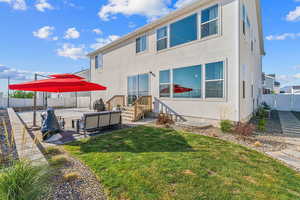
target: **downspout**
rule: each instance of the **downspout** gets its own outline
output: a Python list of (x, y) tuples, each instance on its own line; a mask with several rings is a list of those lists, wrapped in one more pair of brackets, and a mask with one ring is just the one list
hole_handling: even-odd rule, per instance
[(238, 85), (237, 83), (238, 91), (238, 122), (242, 121), (241, 120), (241, 105), (240, 88), (241, 81), (240, 78), (241, 78), (240, 75), (241, 62), (240, 55), (241, 57), (240, 44), (240, 36), (241, 38), (240, 33), (241, 35), (240, 30), (240, 18), (241, 16), (240, 9), (241, 11), (240, 6), (240, 0), (236, 0), (238, 1), (238, 19), (237, 17), (238, 25), (238, 39), (237, 43), (238, 47), (237, 50), (238, 48), (238, 63), (237, 61), (238, 65)]

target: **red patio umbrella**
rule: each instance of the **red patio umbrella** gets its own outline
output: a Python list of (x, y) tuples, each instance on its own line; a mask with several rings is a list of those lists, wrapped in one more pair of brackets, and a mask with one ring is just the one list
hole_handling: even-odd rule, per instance
[[(181, 86), (177, 84), (175, 84), (173, 89), (174, 93), (183, 93), (192, 91), (194, 90), (190, 88), (186, 88)], [(165, 89), (161, 90), (161, 93), (169, 93), (169, 88), (163, 88)]]
[(14, 90), (30, 91), (41, 92), (52, 92), (56, 93), (71, 92), (93, 91), (102, 90), (106, 90), (107, 88), (103, 86), (94, 83), (88, 82), (83, 80), (83, 78), (75, 75), (69, 74), (60, 74), (58, 75), (53, 75), (49, 76), (54, 78), (47, 79), (28, 82), (23, 83), (19, 84), (13, 84), (9, 85), (9, 89)]

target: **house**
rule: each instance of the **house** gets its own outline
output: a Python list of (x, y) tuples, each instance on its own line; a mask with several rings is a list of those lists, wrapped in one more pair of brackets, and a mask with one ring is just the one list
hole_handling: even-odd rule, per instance
[(136, 99), (143, 96), (151, 95), (153, 103), (153, 112), (157, 113), (166, 111), (185, 120), (216, 123), (223, 119), (235, 121), (248, 121), (261, 102), (262, 84), (261, 76), (262, 72), (262, 56), (265, 55), (261, 19), (261, 9), (259, 0), (199, 0), (143, 27), (89, 54), (91, 66), (91, 81), (108, 87), (108, 91), (92, 92), (92, 102), (101, 97), (105, 102), (119, 95), (126, 95), (126, 105), (130, 108)]
[(293, 94), (300, 94), (300, 85), (298, 86), (287, 86), (281, 89), (282, 93)]
[(276, 76), (275, 74), (271, 74), (267, 75), (264, 73), (263, 74), (263, 94), (273, 94), (271, 93), (279, 94), (280, 92), (280, 82), (276, 81)]

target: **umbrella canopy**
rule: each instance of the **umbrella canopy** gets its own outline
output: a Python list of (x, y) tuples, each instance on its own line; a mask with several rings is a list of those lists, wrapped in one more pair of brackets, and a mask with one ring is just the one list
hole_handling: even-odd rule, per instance
[(100, 90), (106, 90), (107, 88), (103, 86), (94, 83), (88, 82), (83, 80), (83, 78), (75, 75), (69, 74), (59, 74), (49, 76), (54, 78), (49, 79), (34, 81), (24, 83), (20, 84), (13, 84), (9, 85), (9, 89), (14, 90), (30, 91), (43, 92), (52, 92), (56, 93), (71, 92), (95, 91)]
[[(183, 93), (192, 91), (194, 90), (190, 88), (186, 88), (181, 86), (177, 84), (174, 84), (174, 88), (173, 89), (174, 93)], [(169, 89), (170, 88), (165, 88), (161, 90), (161, 93), (168, 93), (170, 92)]]

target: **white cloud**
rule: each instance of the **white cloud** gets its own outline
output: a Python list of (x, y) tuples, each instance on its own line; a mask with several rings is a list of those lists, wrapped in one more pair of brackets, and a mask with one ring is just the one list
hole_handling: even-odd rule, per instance
[(69, 28), (65, 33), (65, 34), (64, 38), (67, 39), (76, 39), (80, 37), (80, 33), (77, 31), (75, 27), (71, 28)]
[(85, 49), (85, 46), (83, 45), (81, 45), (77, 47), (75, 45), (67, 43), (65, 43), (61, 48), (57, 49), (57, 55), (64, 57), (70, 58), (74, 60), (86, 58), (87, 51), (86, 53)]
[(97, 28), (92, 30), (92, 31), (98, 35), (99, 35), (103, 34), (102, 30)]
[(282, 40), (291, 39), (295, 39), (299, 37), (300, 37), (300, 33), (283, 33), (285, 34), (277, 35), (270, 35), (265, 38), (268, 40)]
[(35, 5), (36, 9), (41, 12), (43, 12), (47, 9), (51, 10), (54, 9), (52, 5), (51, 4), (46, 1), (48, 0), (37, 0), (37, 3)]
[(300, 20), (300, 6), (299, 6), (295, 8), (295, 10), (288, 12), (290, 13), (286, 16), (286, 20), (289, 21), (296, 21)]
[(148, 20), (152, 20), (157, 19), (157, 18), (167, 14), (170, 10), (167, 6), (172, 2), (169, 0), (109, 0), (107, 4), (101, 7), (100, 11), (99, 11), (98, 15), (102, 20), (107, 21), (108, 21), (117, 14), (132, 15), (140, 15), (144, 16), (148, 18)]
[(56, 36), (52, 38), (52, 40), (57, 41), (59, 38)]
[(0, 0), (0, 2), (11, 4), (9, 5), (15, 10), (27, 10), (27, 5), (25, 1), (26, 0)]
[(193, 3), (198, 0), (179, 0), (175, 3), (174, 7), (176, 8), (180, 8), (192, 3)]
[(293, 78), (300, 79), (300, 73), (298, 73), (292, 76), (295, 77)]
[(33, 76), (35, 72), (28, 71), (15, 69), (13, 68), (2, 65), (0, 65), (0, 79), (7, 79), (8, 77), (12, 80), (21, 80), (19, 81), (32, 80), (33, 78)]
[(111, 35), (106, 38), (98, 38), (96, 39), (96, 43), (95, 43), (91, 45), (90, 44), (90, 48), (95, 49), (95, 50), (100, 48), (118, 39), (119, 38), (121, 37), (117, 35)]
[(36, 31), (33, 32), (33, 35), (38, 38), (43, 39), (47, 39), (52, 35), (55, 28), (51, 26), (45, 26), (41, 28)]

